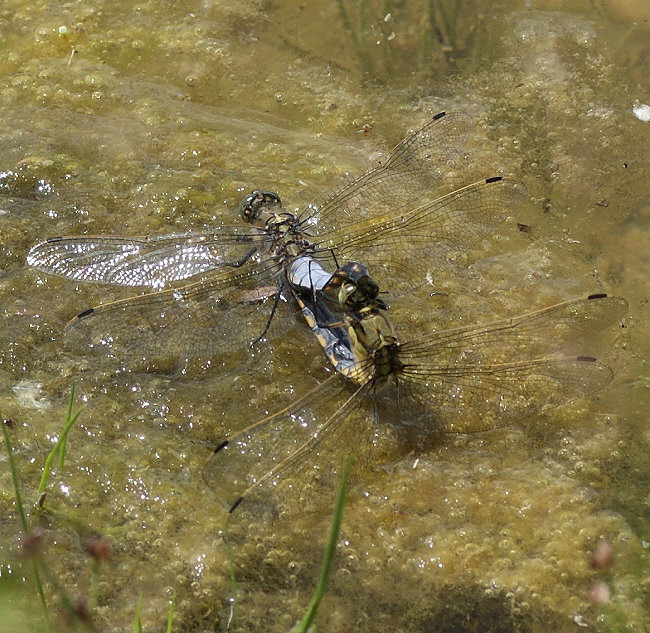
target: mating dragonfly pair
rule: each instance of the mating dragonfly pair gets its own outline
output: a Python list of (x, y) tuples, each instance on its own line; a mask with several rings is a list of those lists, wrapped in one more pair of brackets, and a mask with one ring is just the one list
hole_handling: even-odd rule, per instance
[[(397, 384), (402, 416), (425, 419), (440, 431), (470, 433), (508, 425), (547, 406), (554, 406), (604, 387), (611, 379), (611, 369), (588, 356), (553, 356), (552, 351), (584, 334), (611, 325), (626, 312), (625, 300), (600, 294), (564, 303), (516, 318), (428, 333), (414, 341), (400, 342), (371, 273), (387, 280), (382, 290), (394, 293), (423, 284), (423, 267), (434, 277), (449, 268), (451, 260), (491, 233), (525, 199), (522, 185), (508, 178), (492, 177), (436, 197), (433, 192), (452, 183), (471, 129), (471, 118), (462, 113), (440, 113), (421, 129), (402, 141), (382, 164), (296, 215), (284, 209), (277, 194), (257, 191), (243, 198), (239, 211), (248, 225), (219, 225), (207, 231), (139, 238), (100, 236), (52, 238), (31, 248), (27, 263), (42, 271), (80, 281), (154, 288), (153, 292), (80, 312), (66, 327), (65, 340), (72, 347), (99, 350), (109, 355), (182, 356), (214, 354), (257, 343), (279, 322), (275, 315), (287, 298), (294, 297), (337, 372), (286, 408), (238, 432), (217, 446), (210, 468), (232, 510), (246, 497), (290, 481), (296, 470), (321, 459), (339, 444), (351, 450), (373, 440), (371, 425), (363, 432), (354, 413), (391, 382)], [(178, 288), (172, 284), (197, 275), (201, 280)]]

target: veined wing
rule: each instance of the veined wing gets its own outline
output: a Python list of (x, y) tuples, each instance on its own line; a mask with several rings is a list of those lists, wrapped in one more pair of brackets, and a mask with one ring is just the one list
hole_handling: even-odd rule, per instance
[[(276, 277), (277, 267), (271, 260), (260, 263), (249, 263), (237, 270), (209, 276), (202, 280), (182, 287), (151, 293), (106, 304), (84, 311), (69, 322), (64, 332), (65, 344), (73, 349), (85, 351), (92, 350), (120, 358), (137, 355), (148, 357), (181, 357), (226, 353), (250, 344), (266, 332), (278, 288)], [(277, 315), (272, 322), (277, 323)]]
[(222, 267), (243, 265), (264, 238), (264, 234), (250, 227), (220, 226), (203, 232), (190, 232), (157, 236), (130, 237), (112, 236), (78, 236), (50, 238), (33, 246), (27, 256), (28, 264), (46, 273), (80, 281), (129, 286), (160, 288), (172, 282), (181, 280)]
[[(438, 428), (446, 432), (472, 433), (509, 425), (545, 408), (559, 406), (575, 398), (585, 396), (606, 386), (612, 379), (612, 369), (588, 356), (551, 355), (554, 349), (565, 350), (576, 344), (580, 337), (613, 324), (624, 315), (628, 305), (623, 299), (594, 294), (588, 298), (570, 301), (525, 315), (480, 326), (463, 327), (434, 333), (401, 346), (399, 357), (404, 366), (398, 378), (404, 394), (429, 411)], [(535, 357), (545, 351), (547, 355)]]
[(355, 260), (362, 261), (373, 271), (380, 269), (386, 271), (384, 287), (390, 290), (403, 281), (411, 283), (423, 281), (426, 272), (435, 273), (449, 267), (454, 256), (466, 253), (471, 247), (494, 231), (525, 199), (525, 190), (521, 184), (509, 178), (494, 177), (469, 185), (429, 203), (402, 213), (394, 211), (345, 227), (344, 236), (328, 238), (317, 244), (326, 253), (335, 252), (340, 261)]
[(279, 488), (286, 491), (304, 490), (315, 482), (326, 488), (337, 465), (336, 454), (340, 452), (343, 459), (353, 453), (363, 459), (365, 453), (372, 447), (373, 424), (368, 415), (355, 416), (353, 425), (351, 414), (362, 405), (372, 387), (370, 382), (362, 386), (347, 384), (339, 375), (334, 374), (289, 406), (267, 417), (231, 436), (217, 447), (207, 465), (204, 474), (206, 481), (221, 500), (233, 511), (244, 499), (251, 512), (265, 512), (263, 505), (272, 491), (277, 501)]
[(313, 235), (324, 235), (345, 225), (380, 214), (399, 214), (406, 205), (416, 205), (418, 199), (430, 194), (431, 190), (448, 172), (462, 152), (472, 127), (471, 116), (461, 112), (441, 113), (435, 116), (430, 122), (398, 144), (385, 162), (304, 210), (299, 218), (308, 224)]
[(459, 362), (488, 363), (499, 359), (532, 358), (551, 353), (572, 354), (578, 352), (583, 337), (609, 327), (619, 322), (627, 312), (628, 305), (625, 299), (604, 294), (594, 294), (587, 297), (568, 301), (512, 318), (476, 325), (465, 326), (433, 332), (401, 346), (400, 353), (406, 358), (425, 363), (435, 358), (435, 362), (447, 366), (456, 366)]
[(436, 429), (445, 432), (474, 433), (511, 425), (543, 409), (557, 407), (577, 398), (590, 394), (609, 384), (613, 375), (611, 368), (590, 357), (559, 357), (518, 362), (487, 365), (469, 365), (457, 367), (430, 367), (417, 364), (407, 366), (400, 376), (400, 388), (408, 398), (427, 411)]

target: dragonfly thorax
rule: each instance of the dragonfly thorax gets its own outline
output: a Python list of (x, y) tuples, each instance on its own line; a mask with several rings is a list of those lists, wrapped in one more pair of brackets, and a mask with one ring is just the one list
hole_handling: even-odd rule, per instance
[(373, 359), (374, 377), (376, 382), (382, 383), (391, 376), (395, 376), (401, 373), (404, 366), (399, 357), (399, 343), (393, 341), (393, 343), (385, 345), (375, 352)]
[(382, 382), (392, 374), (399, 373), (403, 365), (398, 357), (399, 343), (393, 327), (382, 311), (372, 307), (368, 307), (356, 313), (353, 317), (349, 317), (348, 335), (351, 347), (357, 366), (366, 368), (363, 373), (366, 380), (371, 379)]
[(307, 239), (300, 230), (300, 224), (296, 215), (286, 211), (282, 212), (269, 214), (264, 225), (264, 231), (271, 240), (269, 250), (272, 257), (279, 263), (283, 264), (297, 257), (305, 255), (312, 255), (315, 250), (314, 244)]

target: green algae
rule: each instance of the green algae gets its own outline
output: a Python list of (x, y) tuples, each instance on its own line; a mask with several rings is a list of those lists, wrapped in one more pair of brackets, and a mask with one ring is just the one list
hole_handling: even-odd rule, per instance
[[(609, 390), (513, 429), (463, 438), (428, 437), (426, 429), (382, 428), (374, 462), (351, 489), (337, 554), (344, 563), (333, 573), (318, 621), (319, 630), (430, 630), (569, 631), (582, 621), (601, 631), (647, 627), (647, 432), (644, 426), (648, 379), (637, 359), (648, 355), (645, 286), (648, 271), (645, 187), (647, 129), (630, 114), (638, 68), (617, 50), (620, 27), (597, 14), (571, 15), (540, 2), (533, 11), (512, 12), (492, 3), (477, 35), (452, 54), (384, 56), (389, 32), (381, 33), (378, 55), (364, 67), (347, 52), (351, 40), (333, 27), (319, 40), (323, 25), (337, 25), (335, 5), (303, 9), (258, 3), (183, 5), (69, 3), (65, 5), (13, 1), (0, 14), (4, 45), (0, 99), (0, 242), (3, 248), (0, 410), (15, 421), (16, 463), (28, 496), (34, 497), (41, 465), (59, 431), (69, 387), (74, 381), (86, 408), (71, 438), (66, 470), (53, 478), (44, 522), (49, 568), (73, 597), (85, 596), (92, 573), (79, 542), (88, 534), (106, 535), (113, 549), (97, 583), (98, 604), (92, 615), (104, 631), (130, 630), (138, 594), (143, 625), (164, 627), (170, 586), (177, 595), (174, 630), (218, 630), (229, 618), (229, 583), (221, 535), (227, 515), (201, 474), (216, 440), (301, 395), (328, 374), (318, 348), (298, 322), (258, 351), (161, 367), (116, 367), (64, 351), (60, 335), (67, 318), (95, 303), (125, 296), (124, 290), (81, 286), (25, 270), (23, 257), (35, 240), (63, 233), (162, 233), (233, 221), (241, 194), (257, 186), (278, 191), (290, 208), (304, 204), (349, 172), (354, 174), (438, 109), (467, 109), (478, 122), (468, 163), (478, 178), (504, 171), (524, 180), (532, 198), (529, 208), (473, 254), (471, 268), (436, 283), (452, 297), (433, 308), (426, 297), (394, 311), (406, 339), (435, 318), (435, 327), (514, 314), (600, 289), (627, 296), (632, 307), (627, 329), (592, 342), (597, 352), (611, 357), (619, 377)], [(315, 582), (327, 509), (277, 524), (253, 520), (241, 527), (246, 537), (233, 553), (242, 601), (231, 630), (288, 631), (300, 617)], [(613, 596), (605, 609), (586, 602), (589, 586), (603, 575), (589, 568), (588, 555), (602, 535), (613, 544), (617, 560), (606, 576)], [(418, 25), (412, 17), (395, 11), (389, 24), (401, 47)], [(11, 561), (15, 524), (3, 524), (2, 561)], [(3, 516), (14, 516), (12, 495), (2, 494)], [(516, 231), (516, 221), (530, 225), (529, 233)], [(371, 23), (387, 15), (373, 7)]]

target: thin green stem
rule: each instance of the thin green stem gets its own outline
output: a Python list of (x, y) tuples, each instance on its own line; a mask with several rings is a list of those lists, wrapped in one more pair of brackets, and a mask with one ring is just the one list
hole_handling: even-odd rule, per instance
[(25, 534), (29, 533), (29, 528), (21, 496), (17, 473), (13, 457), (13, 450), (7, 429), (4, 423), (0, 426), (2, 426), (3, 437), (5, 444), (11, 477), (14, 489), (14, 495), (18, 514), (22, 529)]
[(168, 607), (167, 618), (167, 623), (165, 633), (172, 633), (172, 626), (173, 618), (175, 607), (175, 594), (169, 601)]
[(69, 395), (66, 416), (64, 423), (63, 429), (59, 438), (48, 454), (44, 462), (37, 492), (38, 497), (44, 492), (51, 474), (52, 462), (58, 453), (58, 469), (63, 469), (68, 434), (82, 412), (83, 407), (79, 408), (76, 412), (72, 413), (72, 408), (75, 396), (76, 386), (73, 384)]
[(133, 629), (133, 633), (142, 633), (141, 610), (141, 606), (142, 598), (143, 597), (139, 596), (136, 603), (136, 609), (134, 618)]
[(58, 454), (59, 455), (58, 464), (59, 469), (64, 468), (64, 463), (67, 441), (68, 433), (77, 420), (83, 409), (81, 406), (75, 413), (72, 413), (72, 408), (74, 401), (76, 390), (76, 386), (73, 382), (68, 400), (68, 404), (65, 422), (64, 423), (64, 427), (59, 440), (60, 447)]
[(318, 582), (309, 605), (304, 616), (295, 629), (293, 633), (307, 633), (310, 626), (315, 616), (325, 591), (335, 551), (341, 524), (347, 491), (347, 484), (353, 459), (351, 456), (345, 463), (342, 472), (336, 495), (334, 509), (327, 542), (323, 555)]
[(41, 569), (45, 578), (51, 586), (55, 594), (58, 595), (64, 610), (68, 613), (71, 621), (76, 620), (82, 622), (86, 628), (90, 629), (89, 624), (80, 618), (79, 613), (64, 588), (60, 583), (56, 576), (44, 562), (41, 562)]
[(59, 442), (57, 441), (48, 454), (43, 464), (41, 476), (37, 490), (37, 495), (40, 496), (46, 488), (51, 471), (52, 463), (57, 452), (59, 448)]
[[(29, 532), (29, 528), (20, 491), (20, 487), (13, 457), (13, 449), (5, 423), (1, 423), (3, 436), (6, 449), (9, 467), (14, 490), (15, 503), (23, 532), (27, 536)], [(36, 560), (32, 557), (31, 561), (34, 577), (34, 579), (42, 609), (46, 632), (51, 633), (51, 627), (48, 607), (44, 592), (39, 570)]]

